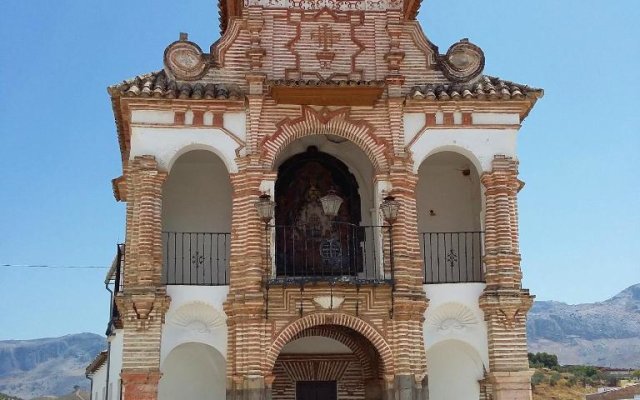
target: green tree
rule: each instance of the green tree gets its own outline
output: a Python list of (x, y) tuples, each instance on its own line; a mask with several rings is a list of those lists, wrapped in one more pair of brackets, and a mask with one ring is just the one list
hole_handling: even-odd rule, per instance
[(556, 355), (543, 352), (539, 352), (534, 354), (532, 353), (528, 353), (529, 364), (531, 368), (547, 368), (551, 369), (559, 366), (558, 359)]

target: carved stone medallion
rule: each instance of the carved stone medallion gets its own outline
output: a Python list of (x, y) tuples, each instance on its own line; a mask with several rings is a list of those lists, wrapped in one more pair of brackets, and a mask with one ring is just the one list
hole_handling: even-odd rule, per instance
[(197, 79), (203, 75), (206, 70), (207, 63), (199, 46), (190, 41), (180, 40), (168, 46), (164, 55), (164, 63), (167, 69), (179, 80), (192, 80)]
[(478, 76), (484, 70), (485, 59), (483, 51), (477, 46), (469, 42), (468, 39), (463, 39), (450, 47), (446, 54), (441, 59), (441, 64), (443, 71), (447, 77), (455, 81), (462, 82), (468, 81)]

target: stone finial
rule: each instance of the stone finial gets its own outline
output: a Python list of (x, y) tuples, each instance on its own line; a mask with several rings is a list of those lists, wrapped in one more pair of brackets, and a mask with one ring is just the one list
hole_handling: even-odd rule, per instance
[(188, 39), (188, 33), (182, 32), (180, 32), (179, 36), (179, 40), (182, 41), (187, 41)]

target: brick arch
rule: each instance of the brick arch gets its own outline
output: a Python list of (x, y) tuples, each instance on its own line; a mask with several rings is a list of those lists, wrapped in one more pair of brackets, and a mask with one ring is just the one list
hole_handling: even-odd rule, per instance
[(361, 335), (375, 348), (381, 361), (384, 375), (394, 375), (395, 371), (392, 351), (389, 345), (381, 334), (367, 322), (361, 319), (351, 315), (340, 313), (314, 313), (296, 320), (287, 326), (280, 332), (272, 343), (266, 355), (265, 362), (265, 370), (267, 374), (270, 374), (283, 347), (295, 337), (302, 332), (310, 328), (321, 326), (340, 326), (349, 328)]
[(366, 348), (354, 337), (345, 331), (339, 330), (335, 327), (327, 326), (318, 326), (306, 329), (300, 332), (291, 338), (290, 342), (294, 341), (301, 338), (318, 336), (335, 340), (348, 347), (359, 360), (363, 369), (363, 376), (367, 379), (375, 378), (379, 376), (378, 366), (372, 362), (370, 357), (367, 353)]
[(296, 119), (287, 118), (279, 122), (276, 126), (277, 130), (273, 135), (265, 137), (260, 144), (261, 150), (261, 158), (272, 170), (280, 153), (291, 143), (296, 140), (307, 136), (323, 134), (333, 135), (342, 137), (356, 144), (367, 156), (373, 165), (376, 173), (387, 172), (389, 165), (389, 157), (390, 151), (386, 141), (377, 137), (374, 133), (375, 129), (366, 121), (350, 119), (350, 108), (344, 108), (332, 111), (325, 108), (319, 111), (307, 106), (302, 106), (302, 115)]

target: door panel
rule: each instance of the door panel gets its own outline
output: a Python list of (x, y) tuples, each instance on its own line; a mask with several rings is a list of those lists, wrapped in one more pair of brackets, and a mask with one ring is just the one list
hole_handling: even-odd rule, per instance
[(337, 400), (337, 381), (298, 381), (296, 384), (296, 400)]

